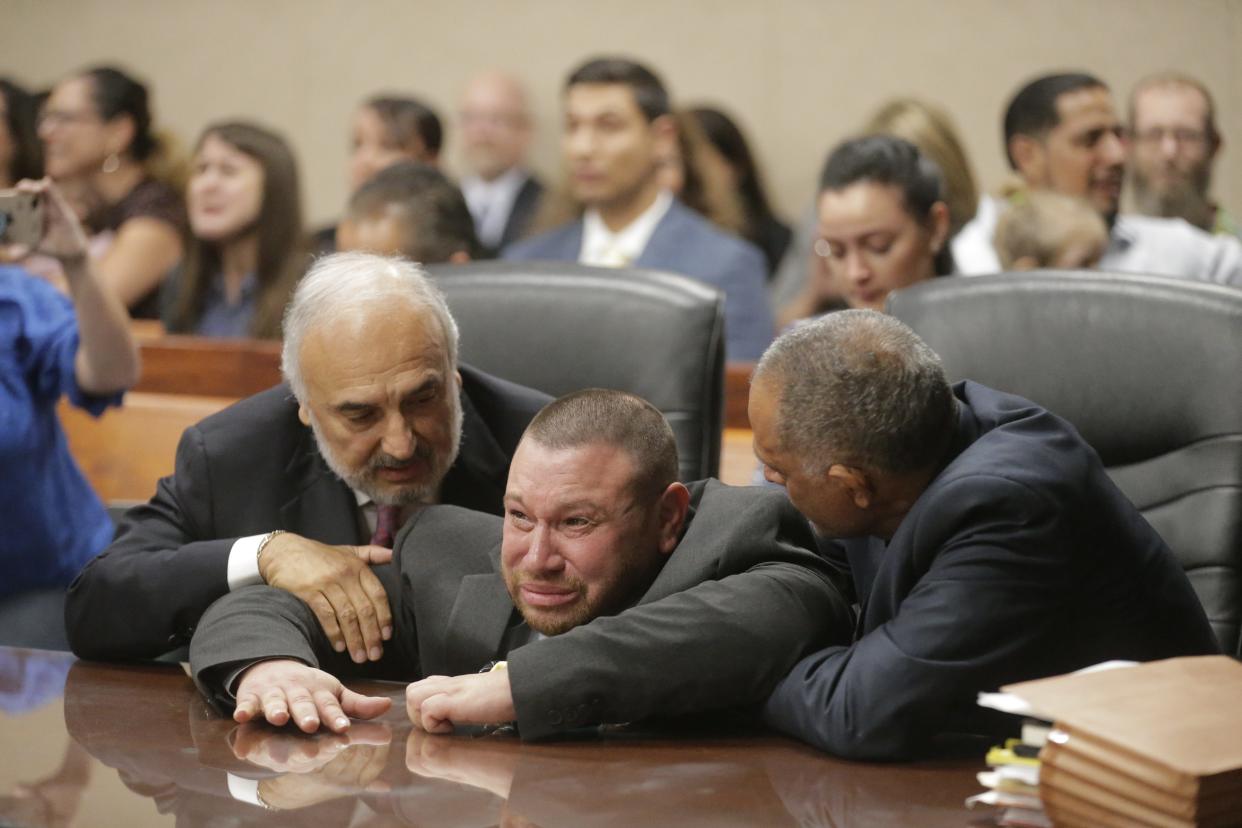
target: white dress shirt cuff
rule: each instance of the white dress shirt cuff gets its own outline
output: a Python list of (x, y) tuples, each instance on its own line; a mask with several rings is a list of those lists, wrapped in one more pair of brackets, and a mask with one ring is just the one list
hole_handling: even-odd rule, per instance
[(228, 772), (227, 777), (228, 790), (233, 799), (261, 807), (265, 807), (258, 797), (258, 789), (259, 781), (240, 777)]
[(264, 583), (260, 574), (257, 557), (258, 545), (267, 534), (261, 534), (237, 539), (231, 549), (227, 566), (227, 581), (230, 591), (249, 585)]

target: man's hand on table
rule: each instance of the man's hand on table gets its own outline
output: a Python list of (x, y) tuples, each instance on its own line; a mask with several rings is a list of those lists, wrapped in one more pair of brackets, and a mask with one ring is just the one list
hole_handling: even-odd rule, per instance
[(414, 725), (430, 733), (450, 733), (455, 724), (493, 724), (514, 721), (516, 714), (507, 670), (499, 669), (491, 672), (450, 677), (446, 676), (433, 676), (409, 685), (406, 690), (406, 703), (408, 716)]
[(329, 546), (287, 531), (272, 537), (263, 549), (259, 559), (260, 575), (267, 584), (283, 589), (297, 596), (313, 610), (336, 652), (348, 651), (355, 663), (379, 660), (383, 651), (382, 643), (392, 635), (392, 618), (387, 595), (379, 580), (371, 570), (370, 565), (391, 562), (392, 550), (377, 546)]
[(260, 716), (274, 726), (283, 726), (291, 720), (304, 732), (315, 733), (323, 722), (334, 733), (342, 733), (350, 727), (349, 717), (368, 720), (386, 712), (392, 704), (390, 698), (366, 696), (347, 689), (336, 678), (325, 672), (290, 659), (274, 659), (256, 664), (242, 672), (235, 694), (237, 701), (233, 719), (241, 724)]

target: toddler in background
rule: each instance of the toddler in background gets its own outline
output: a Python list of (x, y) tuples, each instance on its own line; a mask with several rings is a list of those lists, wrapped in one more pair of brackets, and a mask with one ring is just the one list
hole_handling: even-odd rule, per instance
[(1003, 268), (1007, 270), (1058, 269), (1088, 269), (1095, 267), (1105, 250), (1108, 239), (1108, 231), (1102, 219), (1092, 206), (1085, 200), (1046, 190), (1029, 190), (1014, 186), (1006, 189), (1004, 195), (1010, 204), (998, 220), (994, 240), (995, 248)]

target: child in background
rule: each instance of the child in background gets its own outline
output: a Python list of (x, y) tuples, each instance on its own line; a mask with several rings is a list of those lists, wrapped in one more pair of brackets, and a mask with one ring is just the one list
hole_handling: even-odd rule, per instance
[(1010, 204), (999, 218), (994, 239), (995, 248), (1003, 268), (1007, 270), (1060, 269), (1089, 269), (1095, 267), (1105, 250), (1109, 236), (1104, 222), (1090, 204), (1084, 200), (1049, 191), (1033, 191), (1011, 186), (1004, 194)]

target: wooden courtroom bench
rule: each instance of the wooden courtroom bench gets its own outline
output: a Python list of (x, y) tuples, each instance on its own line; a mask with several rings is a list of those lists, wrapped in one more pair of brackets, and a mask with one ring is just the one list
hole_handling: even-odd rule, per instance
[(246, 396), (252, 395), (280, 382), (280, 343), (273, 341), (224, 339), (164, 334), (157, 322), (135, 321), (132, 327), (141, 352), (142, 374), (137, 386), (126, 395), (123, 407), (108, 410), (98, 421), (62, 400), (58, 409), (72, 453), (101, 499), (111, 505), (145, 501), (153, 494), (158, 478), (172, 473), (177, 442), (186, 427)]
[(148, 500), (154, 492), (157, 479), (172, 473), (176, 446), (184, 429), (234, 402), (236, 398), (138, 392), (128, 392), (123, 407), (110, 409), (97, 419), (61, 400), (58, 410), (71, 452), (99, 497), (108, 505), (122, 505)]

